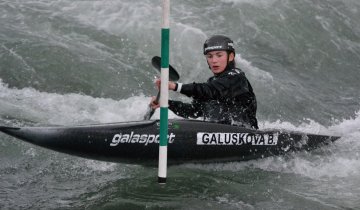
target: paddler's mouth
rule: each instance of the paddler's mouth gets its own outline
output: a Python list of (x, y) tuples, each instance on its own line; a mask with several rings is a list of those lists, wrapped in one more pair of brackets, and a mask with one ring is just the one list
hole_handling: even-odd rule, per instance
[(214, 66), (212, 66), (213, 71), (214, 70), (217, 70), (221, 67), (216, 65)]

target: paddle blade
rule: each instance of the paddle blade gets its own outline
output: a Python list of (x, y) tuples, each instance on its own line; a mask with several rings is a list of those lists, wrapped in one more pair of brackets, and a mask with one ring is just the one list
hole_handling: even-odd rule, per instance
[[(179, 75), (177, 71), (170, 65), (169, 66), (169, 79), (172, 81), (178, 81), (180, 76)], [(158, 56), (154, 56), (151, 61), (154, 68), (155, 67), (160, 73), (161, 69), (161, 58)]]

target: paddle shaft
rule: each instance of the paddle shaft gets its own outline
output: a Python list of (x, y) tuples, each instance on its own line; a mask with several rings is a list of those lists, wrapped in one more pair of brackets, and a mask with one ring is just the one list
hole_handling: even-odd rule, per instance
[[(150, 104), (147, 111), (147, 112), (144, 117), (144, 120), (150, 120), (155, 111), (156, 110), (152, 108)], [(154, 102), (154, 103), (158, 104), (159, 103), (160, 95), (160, 91), (158, 91), (156, 98)]]

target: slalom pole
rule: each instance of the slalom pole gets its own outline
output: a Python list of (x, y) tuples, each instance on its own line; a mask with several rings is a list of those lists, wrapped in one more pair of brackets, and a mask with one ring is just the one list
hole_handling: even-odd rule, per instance
[(160, 134), (159, 151), (158, 174), (158, 184), (165, 184), (167, 175), (167, 146), (168, 142), (167, 138), (168, 134), (168, 99), (169, 67), (169, 42), (170, 30), (169, 26), (170, 4), (170, 0), (162, 0), (162, 18), (161, 41), (161, 76), (160, 99)]

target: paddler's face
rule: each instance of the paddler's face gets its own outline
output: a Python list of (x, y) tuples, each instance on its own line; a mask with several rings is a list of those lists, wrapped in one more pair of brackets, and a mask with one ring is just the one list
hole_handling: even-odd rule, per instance
[[(211, 70), (214, 74), (218, 74), (222, 73), (225, 69), (228, 63), (228, 53), (225, 51), (212, 51), (210, 52), (209, 52), (205, 55), (207, 60), (207, 62)], [(230, 53), (229, 58), (229, 62), (234, 60), (234, 53)]]

